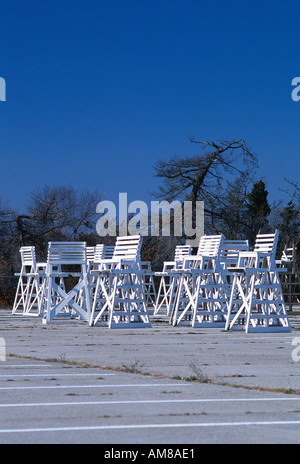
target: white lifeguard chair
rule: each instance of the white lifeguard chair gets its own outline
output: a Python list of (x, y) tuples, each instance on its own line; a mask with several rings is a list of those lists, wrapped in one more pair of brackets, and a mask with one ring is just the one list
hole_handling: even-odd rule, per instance
[(185, 257), (182, 269), (172, 272), (180, 274), (175, 300), (170, 320), (170, 324), (174, 325), (190, 325), (193, 327), (202, 327), (225, 326), (224, 313), (223, 309), (226, 305), (226, 293), (223, 288), (225, 284), (222, 280), (222, 269), (220, 263), (220, 258), (224, 237), (222, 233), (219, 235), (206, 235), (201, 237), (198, 248), (197, 255)]
[[(85, 242), (50, 242), (48, 248), (48, 257), (46, 269), (46, 276), (44, 296), (45, 311), (43, 323), (48, 324), (57, 316), (61, 313), (68, 313), (67, 308), (71, 317), (76, 316), (85, 321), (89, 321), (91, 312), (90, 299), (90, 294), (87, 267), (87, 248)], [(70, 276), (78, 281), (67, 293), (64, 283), (62, 286), (63, 279)]]
[(181, 269), (183, 265), (184, 257), (191, 255), (192, 251), (192, 247), (189, 245), (177, 245), (175, 248), (174, 261), (168, 261), (164, 262), (162, 272), (155, 272), (155, 276), (160, 278), (160, 281), (158, 291), (154, 308), (154, 315), (156, 315), (162, 311), (168, 316), (170, 315), (172, 306), (174, 301), (179, 275), (173, 272), (174, 270)]
[(279, 276), (279, 268), (277, 268), (275, 258), (279, 233), (277, 229), (274, 234), (258, 234), (253, 251), (240, 253), (237, 267), (228, 268), (233, 274), (233, 280), (230, 300), (228, 304), (228, 312), (225, 330), (244, 330), (246, 333), (251, 332), (290, 332), (291, 330), (287, 313)]
[(29, 246), (25, 247), (21, 247), (20, 251), (21, 261), (21, 268), (20, 273), (14, 274), (19, 277), (14, 303), (13, 307), (12, 314), (17, 314), (35, 316), (41, 316), (43, 309), (43, 293), (46, 263), (37, 263), (35, 251), (35, 246)]
[(99, 325), (104, 325), (110, 328), (119, 328), (150, 327), (151, 325), (145, 298), (140, 263), (140, 252), (142, 240), (139, 235), (136, 236), (127, 236), (117, 237), (112, 259), (105, 259), (101, 260), (99, 269), (94, 271), (96, 278), (96, 283), (90, 320), (90, 326)]

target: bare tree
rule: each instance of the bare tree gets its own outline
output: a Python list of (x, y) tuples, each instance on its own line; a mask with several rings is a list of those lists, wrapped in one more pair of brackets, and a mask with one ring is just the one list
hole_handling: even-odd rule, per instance
[(247, 193), (247, 189), (253, 181), (258, 163), (256, 154), (249, 150), (244, 140), (226, 140), (216, 143), (212, 141), (198, 141), (192, 138), (190, 142), (201, 145), (202, 153), (189, 156), (173, 156), (168, 160), (159, 160), (154, 167), (156, 177), (161, 178), (163, 182), (155, 196), (169, 201), (174, 199), (191, 200), (195, 209), (196, 201), (201, 200), (205, 202), (205, 209), (206, 225), (209, 231), (215, 232), (219, 231), (228, 210), (228, 202), (233, 200), (232, 193), (232, 186), (239, 184), (240, 195), (243, 191), (243, 202)]
[(16, 216), (16, 212), (12, 210), (5, 204), (4, 204), (0, 198), (0, 275), (8, 275), (14, 270), (15, 256), (15, 250), (18, 243), (17, 234), (17, 230), (15, 218)]
[(86, 227), (91, 227), (91, 220), (96, 217), (96, 206), (100, 198), (98, 192), (78, 192), (71, 187), (61, 186), (52, 188), (46, 185), (43, 189), (38, 189), (32, 196), (31, 201), (28, 207), (28, 211), (33, 221), (35, 221), (40, 233), (46, 235), (54, 231), (62, 233), (70, 240), (76, 236), (81, 228)]
[(15, 272), (19, 271), (20, 263), (20, 257), (19, 250), (21, 246), (35, 246), (38, 258), (42, 260), (46, 259), (48, 241), (75, 240), (95, 240), (96, 232), (96, 206), (102, 197), (96, 192), (79, 192), (70, 187), (63, 186), (53, 187), (45, 186), (32, 194), (27, 211), (21, 214), (8, 208), (0, 199), (0, 303), (5, 304), (9, 301), (10, 305), (14, 294), (16, 281), (13, 276)]
[(46, 186), (33, 193), (28, 207), (28, 211), (30, 219), (27, 224), (27, 241), (33, 242), (37, 246), (45, 251), (46, 242), (53, 240), (65, 240), (67, 241), (76, 240), (80, 234), (82, 236), (95, 231), (96, 219), (96, 205), (101, 199), (99, 192), (81, 192), (77, 191), (71, 186), (63, 186), (53, 187)]

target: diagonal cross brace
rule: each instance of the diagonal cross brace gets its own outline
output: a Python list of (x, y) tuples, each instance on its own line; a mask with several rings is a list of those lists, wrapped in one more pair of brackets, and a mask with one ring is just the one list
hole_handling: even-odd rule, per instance
[(85, 321), (89, 319), (90, 310), (89, 295), (86, 295), (87, 309), (85, 310), (78, 305), (74, 299), (79, 293), (83, 287), (87, 288), (86, 284), (86, 280), (84, 277), (67, 295), (66, 291), (54, 282), (53, 281), (52, 288), (58, 295), (62, 297), (62, 301), (57, 305), (53, 307), (50, 311), (47, 311), (47, 322), (53, 319), (64, 307), (68, 305), (74, 309)]

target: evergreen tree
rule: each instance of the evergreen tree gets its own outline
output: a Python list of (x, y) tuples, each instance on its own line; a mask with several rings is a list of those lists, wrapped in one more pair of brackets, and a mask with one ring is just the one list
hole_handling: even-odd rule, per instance
[(282, 243), (282, 248), (285, 246), (291, 246), (295, 244), (299, 250), (300, 240), (300, 221), (299, 208), (296, 207), (292, 200), (291, 200), (283, 210), (279, 214), (281, 218), (281, 221), (278, 227), (280, 231), (280, 239)]
[(251, 192), (247, 194), (246, 205), (246, 215), (248, 222), (250, 231), (249, 236), (249, 240), (251, 245), (254, 243), (256, 235), (260, 232), (267, 233), (269, 229), (268, 216), (270, 215), (271, 209), (268, 200), (268, 192), (266, 189), (265, 183), (261, 180), (254, 184)]

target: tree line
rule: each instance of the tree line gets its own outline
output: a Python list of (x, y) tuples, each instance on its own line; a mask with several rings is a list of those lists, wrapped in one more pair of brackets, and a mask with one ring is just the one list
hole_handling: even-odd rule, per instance
[[(191, 138), (190, 142), (198, 149), (194, 155), (178, 155), (158, 161), (154, 166), (153, 175), (161, 180), (158, 191), (153, 193), (154, 197), (161, 200), (190, 200), (195, 208), (196, 201), (205, 201), (205, 234), (223, 233), (227, 239), (248, 239), (252, 246), (259, 230), (265, 233), (280, 229), (279, 253), (287, 246), (298, 245), (298, 259), (300, 248), (300, 188), (297, 183), (284, 178), (281, 187), (282, 199), (271, 205), (266, 181), (258, 177), (259, 157), (249, 148), (244, 140), (200, 141)], [(52, 187), (46, 185), (32, 193), (25, 211), (12, 210), (5, 201), (0, 199), (0, 300), (11, 298), (16, 281), (11, 280), (9, 286), (7, 278), (20, 270), (19, 250), (21, 246), (35, 246), (38, 260), (46, 260), (48, 241), (86, 241), (90, 247), (100, 243), (114, 244), (114, 237), (100, 238), (96, 232), (97, 215), (96, 207), (101, 199), (101, 194), (97, 191), (79, 191), (70, 186), (63, 185)], [(143, 243), (143, 259), (151, 260), (154, 269), (160, 270), (163, 262), (171, 258), (176, 245), (186, 238), (170, 237), (145, 237)]]

